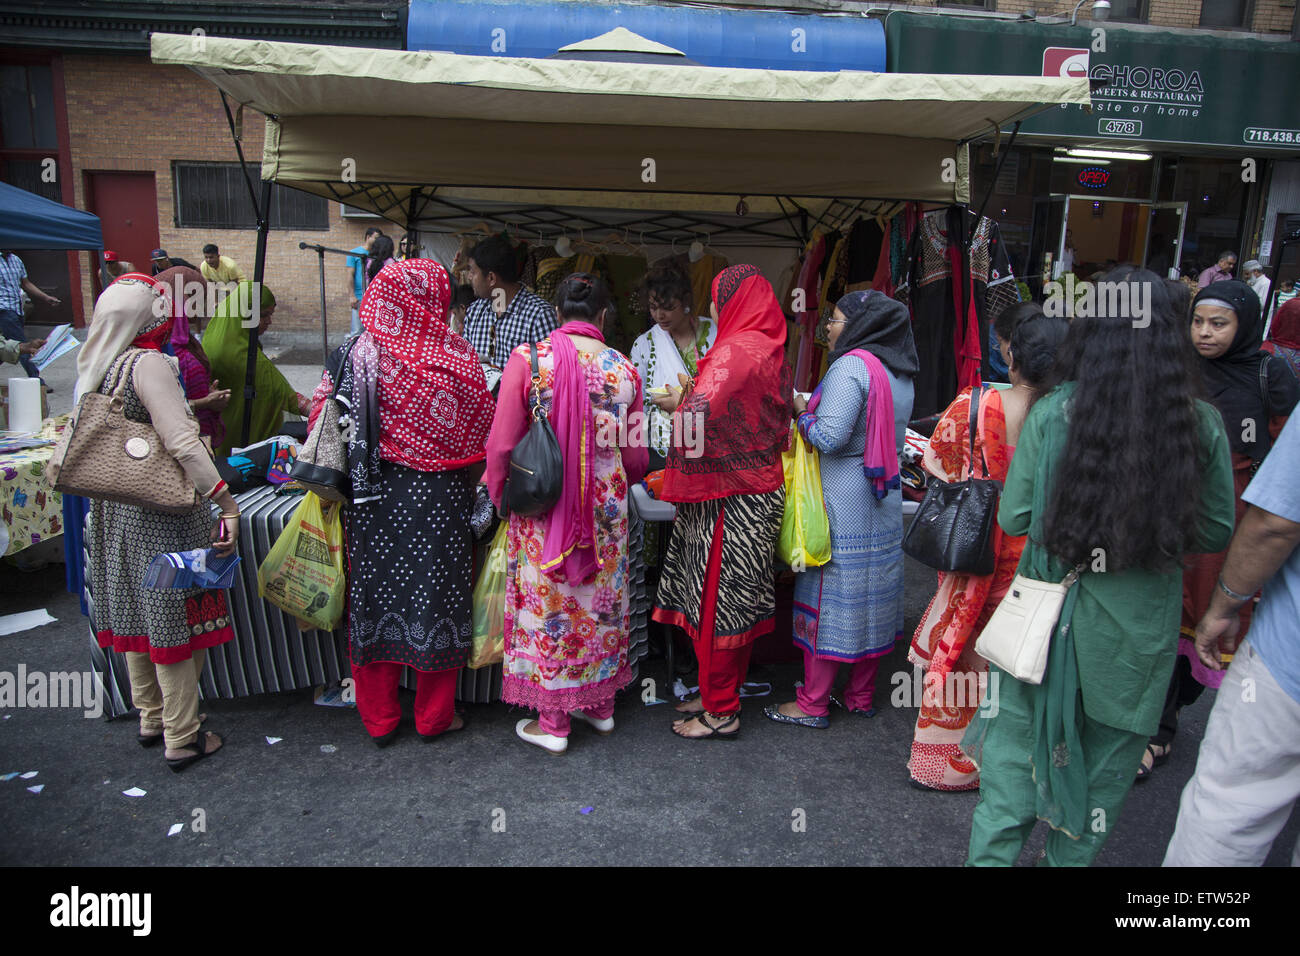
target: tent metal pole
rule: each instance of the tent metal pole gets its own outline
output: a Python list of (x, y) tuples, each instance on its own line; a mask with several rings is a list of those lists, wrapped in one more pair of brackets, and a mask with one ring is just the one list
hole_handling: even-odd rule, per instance
[[(253, 318), (260, 321), (261, 307), (261, 291), (264, 278), (272, 184), (271, 180), (262, 180), (261, 203), (255, 205), (258, 231), (257, 237), (251, 309)], [(254, 320), (249, 330), (243, 416), (240, 447), (248, 446), (251, 427), (252, 408), (256, 393), (255, 386), (259, 333), (258, 322)]]
[[(324, 248), (317, 246), (319, 274), (319, 286), (323, 364), (328, 365), (328, 356), (329, 352), (326, 313), (326, 287), (324, 257)], [(306, 248), (307, 244), (300, 241), (300, 248)]]
[(966, 248), (968, 249), (973, 239), (979, 223), (984, 213), (1006, 159), (1012, 148), (1019, 131), (1021, 123), (1017, 121), (1014, 125), (1010, 136), (999, 160), (993, 177), (989, 184), (976, 216), (965, 241)]

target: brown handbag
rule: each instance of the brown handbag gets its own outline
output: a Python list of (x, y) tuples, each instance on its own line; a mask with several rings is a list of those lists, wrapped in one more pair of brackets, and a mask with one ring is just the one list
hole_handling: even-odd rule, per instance
[(125, 503), (151, 510), (179, 514), (194, 510), (200, 499), (194, 485), (177, 460), (169, 453), (151, 423), (129, 420), (124, 413), (126, 387), (144, 350), (131, 350), (118, 359), (107, 375), (115, 381), (111, 394), (88, 392), (82, 396), (76, 414), (60, 440), (46, 469), (51, 484), (61, 493)]

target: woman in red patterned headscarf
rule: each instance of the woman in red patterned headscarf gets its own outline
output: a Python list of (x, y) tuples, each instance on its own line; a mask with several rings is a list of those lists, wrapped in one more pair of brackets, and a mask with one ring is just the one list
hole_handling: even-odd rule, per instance
[(350, 650), (358, 710), (368, 731), (380, 747), (392, 741), (401, 718), (397, 691), (403, 665), (418, 671), (414, 719), (418, 734), (426, 741), (464, 724), (454, 713), (456, 679), (471, 646), (471, 535), (469, 522), (479, 463), (483, 462), (493, 409), (480, 363), (467, 342), (448, 328), (451, 287), (445, 268), (433, 260), (411, 259), (386, 265), (368, 285), (359, 313), (365, 330), (354, 339), (342, 365), (339, 397), (347, 407), (352, 502), (346, 511)]
[(738, 733), (739, 689), (745, 678), (752, 641), (773, 629), (774, 599), (773, 559), (784, 507), (784, 477), (780, 454), (788, 447), (793, 379), (785, 361), (786, 321), (768, 281), (750, 264), (725, 269), (714, 279), (712, 310), (718, 330), (714, 348), (700, 361), (698, 375), (674, 409), (675, 395), (659, 405), (673, 412), (674, 438), (667, 455), (662, 498), (679, 503), (658, 591), (654, 619), (683, 628), (693, 638), (699, 663), (700, 698), (678, 708), (688, 715), (673, 726), (682, 737), (730, 739)]

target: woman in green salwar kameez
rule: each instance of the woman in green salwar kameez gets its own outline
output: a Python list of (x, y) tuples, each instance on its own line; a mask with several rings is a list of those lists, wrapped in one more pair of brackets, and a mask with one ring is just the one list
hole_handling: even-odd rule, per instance
[(1043, 683), (1031, 686), (991, 666), (988, 703), (963, 739), (963, 748), (981, 768), (981, 798), (973, 816), (968, 865), (1013, 865), (1038, 819), (1048, 821), (1047, 865), (1089, 865), (1114, 828), (1150, 735), (1156, 731), (1175, 657), (1184, 553), (1222, 550), (1231, 536), (1235, 516), (1231, 463), (1221, 415), (1197, 396), (1199, 388), (1184, 319), (1170, 307), (1161, 279), (1148, 271), (1121, 268), (1106, 279), (1146, 285), (1148, 315), (1076, 318), (1057, 365), (1058, 387), (1034, 406), (1021, 432), (1000, 503), (998, 522), (1007, 535), (1029, 535), (1018, 573), (1037, 580), (1060, 582), (1078, 564), (1085, 568), (1069, 595), (1053, 638)]
[[(212, 375), (232, 391), (230, 401), (222, 413), (226, 436), (222, 445), (214, 451), (218, 458), (229, 455), (233, 447), (245, 445), (241, 440), (244, 415), (243, 387), (246, 380), (249, 330), (244, 321), (251, 323), (254, 303), (253, 282), (240, 282), (218, 305), (202, 337), (202, 346), (211, 363)], [(283, 375), (258, 347), (256, 358), (255, 395), (247, 444), (255, 444), (279, 433), (285, 411), (306, 416), (310, 410), (310, 400), (296, 392)], [(259, 336), (269, 325), (276, 303), (270, 289), (261, 285), (258, 320)]]

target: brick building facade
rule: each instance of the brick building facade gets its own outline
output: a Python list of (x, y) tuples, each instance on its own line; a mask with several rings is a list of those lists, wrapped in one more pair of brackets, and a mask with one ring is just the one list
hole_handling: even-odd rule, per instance
[[(70, 55), (62, 58), (76, 208), (92, 209), (85, 172), (114, 171), (152, 174), (156, 188), (159, 245), (170, 253), (199, 265), (203, 245), (213, 242), (252, 276), (255, 257), (256, 230), (251, 219), (244, 229), (177, 227), (172, 163), (179, 161), (236, 162), (238, 158), (218, 90), (185, 68), (156, 65), (137, 57)], [(395, 236), (393, 225), (378, 220), (343, 218), (339, 203), (328, 203), (328, 229), (273, 228), (268, 236), (265, 281), (277, 297), (276, 326), (287, 331), (319, 328), (319, 272), (316, 254), (297, 248), (300, 240), (348, 250), (360, 242), (367, 226), (376, 225)], [(344, 262), (336, 256), (326, 259), (327, 314), (331, 332), (348, 327), (350, 302), (345, 290)], [(243, 120), (243, 149), (255, 172), (261, 156), (264, 131), (261, 115), (248, 111)], [(80, 292), (86, 301), (93, 301), (94, 255), (82, 252)]]
[[(256, 217), (241, 177), (232, 169), (239, 159), (218, 90), (187, 69), (153, 65), (148, 56), (150, 32), (160, 32), (394, 49), (404, 48), (407, 6), (404, 0), (325, 0), (319, 4), (273, 0), (250, 4), (219, 0), (125, 0), (89, 2), (54, 0), (36, 6), (0, 0), (0, 71), (3, 75), (6, 129), (0, 129), (0, 179), (102, 217), (107, 248), (117, 245), (112, 234), (136, 237), (125, 257), (145, 271), (154, 244), (198, 266), (204, 245), (212, 241), (252, 278), (255, 263)], [(310, 224), (278, 229), (274, 217), (268, 239), (265, 280), (277, 297), (276, 327), (288, 331), (320, 328), (318, 256), (298, 248), (300, 240), (346, 250), (358, 244), (367, 226), (378, 225), (396, 238), (396, 228), (380, 220), (343, 217), (340, 205), (295, 195), (296, 205), (310, 207)], [(37, 325), (68, 321), (84, 325), (100, 287), (98, 256), (91, 252), (34, 252), (22, 253), (35, 284), (65, 301), (57, 310), (39, 306), (30, 318)], [(195, 226), (178, 213), (178, 164), (222, 164), (229, 189), (193, 196), (190, 206), (216, 212), (222, 226)], [(350, 304), (342, 258), (326, 257), (327, 314), (331, 331), (347, 329)], [(262, 116), (250, 110), (242, 118), (242, 146), (256, 179), (264, 135)], [(53, 159), (55, 176), (42, 175), (49, 160)], [(20, 106), (30, 99), (30, 117)]]

